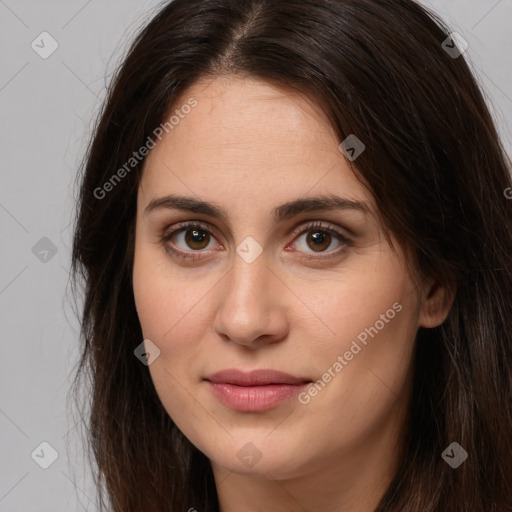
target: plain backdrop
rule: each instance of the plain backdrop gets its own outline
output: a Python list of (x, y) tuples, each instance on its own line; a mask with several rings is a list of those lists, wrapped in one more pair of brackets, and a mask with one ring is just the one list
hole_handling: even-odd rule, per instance
[[(66, 400), (74, 365), (78, 356), (77, 322), (66, 298), (72, 231), (71, 221), (74, 204), (74, 180), (111, 73), (140, 25), (154, 13), (159, 2), (148, 0), (0, 0), (0, 122), (1, 126), (0, 251), (0, 314), (2, 334), (0, 368), (0, 512), (97, 511), (96, 496), (89, 469), (80, 448), (81, 442)], [(432, 0), (425, 3), (436, 11), (470, 43), (466, 54), (484, 90), (508, 151), (512, 153), (512, 61), (511, 0)], [(40, 55), (52, 49), (53, 44), (58, 48), (46, 59)]]

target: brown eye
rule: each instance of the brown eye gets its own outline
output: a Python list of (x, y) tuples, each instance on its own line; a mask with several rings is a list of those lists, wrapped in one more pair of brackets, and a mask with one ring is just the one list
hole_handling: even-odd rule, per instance
[[(294, 243), (294, 244), (298, 250), (307, 254), (315, 253), (334, 252), (341, 246), (347, 245), (348, 240), (340, 234), (328, 228), (308, 227), (302, 230), (299, 236)], [(331, 246), (337, 242), (337, 245)]]
[(296, 237), (292, 245), (294, 252), (298, 252), (303, 253), (306, 259), (326, 260), (330, 258), (340, 257), (353, 245), (351, 239), (344, 235), (339, 228), (330, 227), (330, 225), (326, 225), (320, 221), (315, 221), (299, 228), (293, 233)]
[[(188, 229), (184, 231), (185, 235), (185, 242), (190, 249), (198, 250), (205, 249), (208, 244), (210, 240), (210, 236), (205, 230), (199, 229)], [(204, 244), (206, 240), (206, 245)]]
[[(296, 239), (292, 244), (299, 252), (304, 253), (305, 258), (327, 259), (340, 256), (352, 245), (351, 241), (338, 230), (327, 226), (320, 222), (313, 222), (295, 232)], [(186, 259), (196, 259), (209, 257), (208, 250), (216, 247), (223, 248), (221, 244), (215, 243), (216, 239), (209, 228), (200, 223), (184, 223), (174, 226), (175, 229), (162, 236), (162, 242), (167, 252), (174, 256)], [(334, 242), (337, 242), (337, 246), (328, 250)], [(314, 256), (315, 252), (319, 256)]]
[(326, 231), (320, 230), (315, 230), (309, 232), (306, 238), (306, 242), (309, 248), (310, 248), (316, 252), (321, 252), (328, 248), (332, 241), (332, 237), (330, 233)]
[(173, 227), (177, 228), (161, 236), (161, 240), (167, 252), (173, 255), (183, 258), (197, 259), (202, 257), (206, 249), (214, 247), (216, 244), (209, 245), (215, 239), (209, 229), (201, 224), (195, 223), (183, 223)]

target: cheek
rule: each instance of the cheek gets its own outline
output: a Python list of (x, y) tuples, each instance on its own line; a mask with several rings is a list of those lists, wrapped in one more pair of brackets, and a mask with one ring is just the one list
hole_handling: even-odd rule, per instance
[(170, 334), (179, 321), (185, 317), (190, 306), (190, 286), (179, 282), (172, 273), (172, 267), (166, 259), (164, 251), (157, 247), (153, 247), (141, 237), (141, 243), (135, 247), (135, 253), (133, 275), (133, 286), (135, 302), (140, 323), (145, 337), (162, 342), (166, 339), (166, 333)]
[(332, 336), (318, 338), (318, 344), (330, 353), (329, 347), (334, 348), (337, 352), (349, 350), (353, 340), (357, 340), (362, 347), (367, 340), (387, 338), (386, 347), (381, 344), (379, 348), (390, 349), (413, 337), (418, 315), (416, 297), (412, 283), (400, 263), (385, 253), (380, 253), (378, 264), (363, 267), (359, 265), (350, 268), (339, 281), (330, 283), (314, 298), (315, 309), (331, 332)]
[(200, 293), (197, 289), (193, 292), (181, 289), (177, 281), (172, 282), (154, 275), (150, 277), (146, 272), (146, 279), (134, 279), (134, 292), (138, 315), (144, 337), (150, 339), (160, 348), (162, 357), (173, 359), (177, 357), (184, 358), (191, 356), (200, 337), (196, 332), (199, 328), (198, 322), (193, 321), (201, 314)]
[[(337, 417), (335, 421), (343, 421), (334, 411), (338, 410), (343, 418), (348, 412), (359, 427), (370, 424), (369, 415), (375, 420), (391, 407), (396, 398), (408, 384), (409, 370), (411, 365), (419, 315), (417, 299), (412, 283), (401, 268), (390, 260), (389, 265), (353, 274), (331, 290), (321, 303), (322, 318), (331, 331), (331, 336), (317, 338), (314, 351), (310, 354), (311, 362), (317, 373), (318, 384), (312, 392), (311, 401), (325, 419)], [(331, 408), (333, 403), (339, 404), (339, 408)]]
[(182, 376), (186, 368), (192, 368), (194, 360), (198, 358), (201, 341), (205, 335), (205, 330), (212, 321), (207, 310), (208, 292), (216, 283), (211, 276), (193, 277), (190, 273), (173, 271), (173, 267), (162, 253), (152, 249), (138, 248), (135, 255), (133, 278), (134, 297), (143, 335), (157, 345), (160, 350), (160, 357), (149, 367), (152, 371), (154, 366), (163, 366), (173, 375)]
[(144, 338), (149, 339), (159, 347), (161, 353), (148, 368), (157, 394), (165, 409), (179, 428), (189, 432), (194, 424), (201, 424), (201, 413), (190, 398), (190, 384), (194, 365), (197, 361), (201, 327), (194, 321), (201, 308), (200, 298), (204, 294), (195, 288), (169, 275), (169, 265), (162, 265), (162, 258), (155, 258), (149, 251), (139, 250), (134, 260), (133, 286), (136, 306)]

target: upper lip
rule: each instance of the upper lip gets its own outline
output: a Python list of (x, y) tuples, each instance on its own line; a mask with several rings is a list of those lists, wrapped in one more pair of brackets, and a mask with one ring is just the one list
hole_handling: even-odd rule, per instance
[(253, 386), (273, 384), (284, 384), (295, 385), (312, 382), (308, 379), (293, 376), (284, 372), (268, 369), (258, 369), (247, 372), (243, 372), (236, 369), (227, 369), (215, 373), (205, 378), (212, 383), (223, 383), (242, 386)]

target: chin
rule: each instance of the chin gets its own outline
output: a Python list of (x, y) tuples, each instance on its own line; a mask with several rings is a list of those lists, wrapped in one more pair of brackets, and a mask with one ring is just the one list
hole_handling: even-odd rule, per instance
[(297, 455), (301, 452), (300, 447), (285, 445), (274, 440), (265, 440), (260, 434), (252, 439), (259, 438), (263, 441), (251, 441), (251, 436), (246, 435), (238, 437), (230, 438), (224, 446), (217, 444), (205, 453), (214, 464), (236, 474), (260, 476), (265, 478), (286, 479), (295, 477), (300, 472), (300, 468), (304, 461), (297, 460)]

